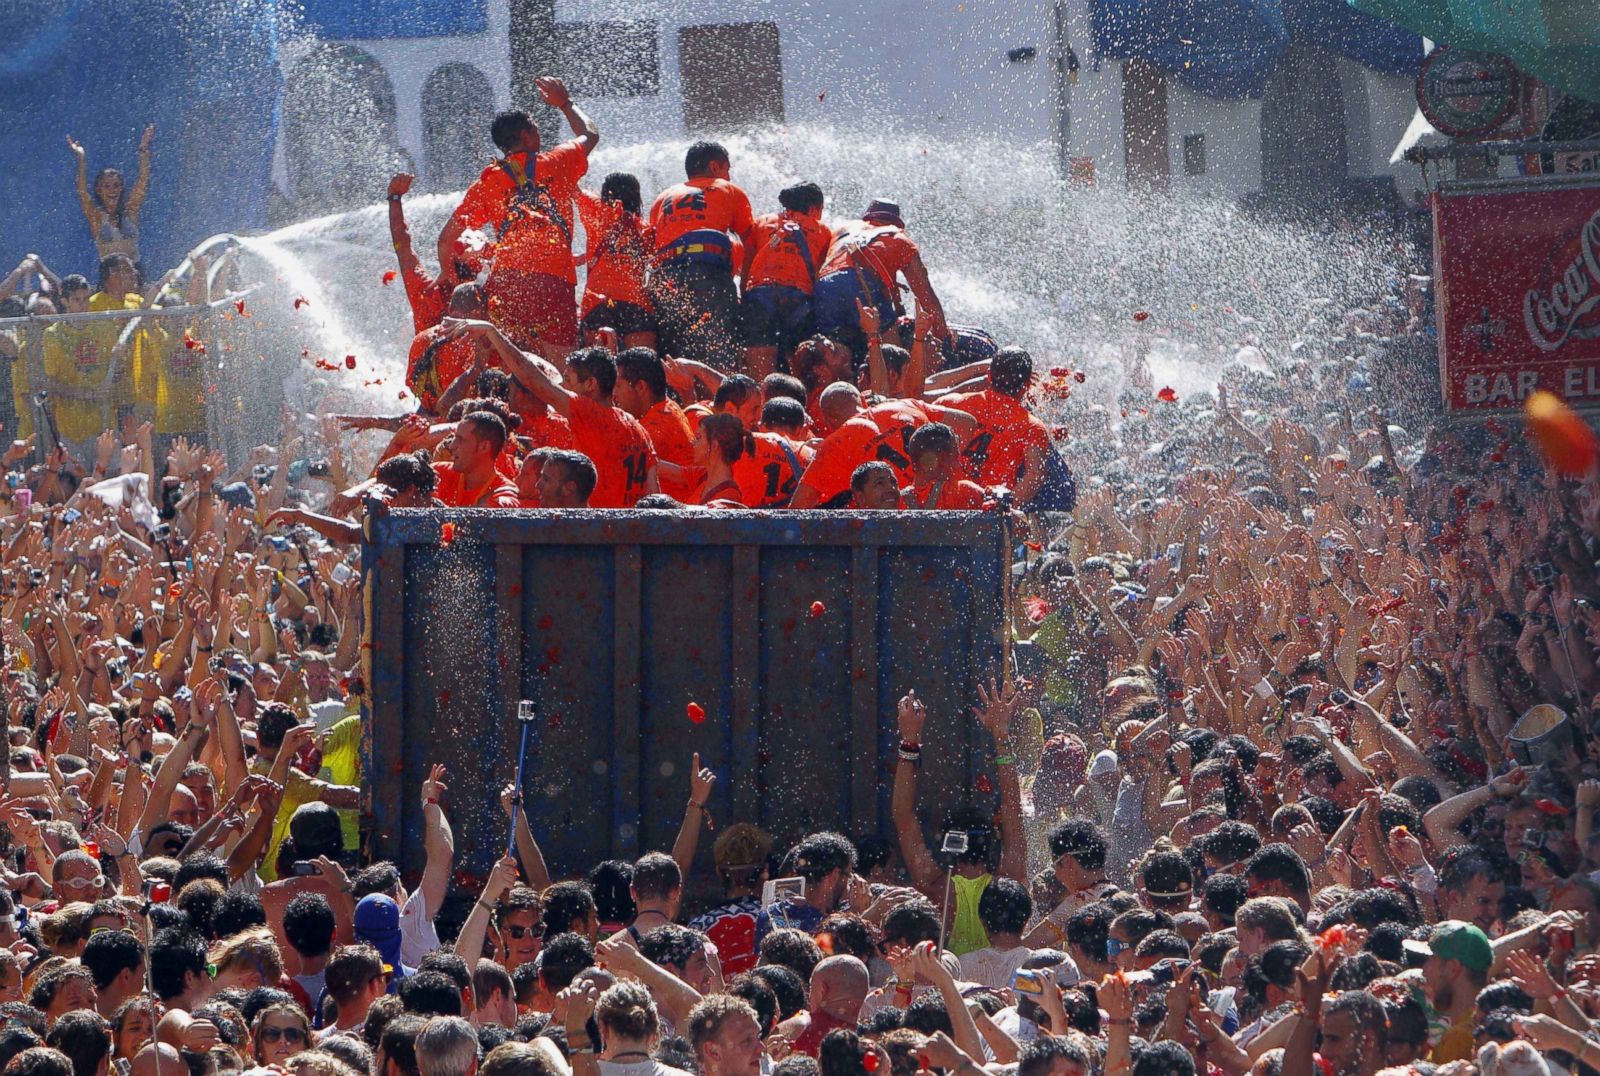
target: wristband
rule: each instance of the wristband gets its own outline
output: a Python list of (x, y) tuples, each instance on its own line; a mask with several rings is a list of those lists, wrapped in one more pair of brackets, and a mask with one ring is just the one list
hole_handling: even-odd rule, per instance
[(387, 200), (392, 203), (398, 203), (402, 201), (402, 195), (391, 194), (387, 196)]
[(494, 911), (494, 907), (480, 898), (476, 903), (481, 907), (492, 915)]
[(1251, 689), (1257, 697), (1263, 700), (1271, 698), (1274, 694), (1271, 684), (1263, 677)]
[(996, 767), (1006, 767), (1015, 766), (1017, 761), (1014, 755), (997, 755), (994, 760)]
[(427, 798), (423, 801), (425, 806), (428, 805), (438, 805), (440, 799), (436, 798)]
[(907, 761), (913, 763), (919, 762), (921, 753), (920, 749), (916, 750), (908, 750), (902, 745), (898, 753), (901, 760)]

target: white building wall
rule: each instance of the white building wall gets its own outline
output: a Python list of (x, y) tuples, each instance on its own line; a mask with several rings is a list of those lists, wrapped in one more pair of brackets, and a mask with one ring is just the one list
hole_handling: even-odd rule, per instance
[[(1168, 80), (1169, 169), (1171, 189), (1206, 194), (1237, 194), (1258, 189), (1261, 184), (1260, 102), (1255, 100), (1221, 100), (1196, 93), (1174, 80)], [(1193, 134), (1204, 134), (1206, 171), (1192, 176), (1185, 173), (1184, 150), (1185, 137)]]

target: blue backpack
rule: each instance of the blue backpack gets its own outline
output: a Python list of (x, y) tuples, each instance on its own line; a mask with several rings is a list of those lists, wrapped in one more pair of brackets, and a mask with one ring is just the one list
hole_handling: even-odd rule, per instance
[(1071, 512), (1076, 502), (1076, 483), (1074, 475), (1056, 447), (1052, 445), (1047, 456), (1044, 481), (1035, 496), (1025, 507), (1030, 511)]

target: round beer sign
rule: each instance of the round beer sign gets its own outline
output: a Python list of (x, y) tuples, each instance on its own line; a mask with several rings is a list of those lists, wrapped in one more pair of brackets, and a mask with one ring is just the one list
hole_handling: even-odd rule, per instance
[(1521, 76), (1514, 64), (1503, 55), (1450, 48), (1438, 48), (1427, 57), (1418, 76), (1417, 99), (1424, 116), (1440, 132), (1453, 137), (1474, 137), (1492, 133), (1514, 113), (1520, 100)]

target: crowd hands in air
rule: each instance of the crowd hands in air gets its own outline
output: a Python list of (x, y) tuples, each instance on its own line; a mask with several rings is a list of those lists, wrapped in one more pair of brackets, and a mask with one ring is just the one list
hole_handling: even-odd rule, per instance
[[(942, 313), (891, 351), (887, 315), (847, 295), (833, 329), (862, 347), (804, 336), (787, 359), (800, 385), (763, 373), (760, 345), (696, 358), (663, 340), (724, 324), (699, 312), (673, 322), (652, 296), (682, 290), (727, 313), (722, 265), (645, 278), (654, 320), (640, 321), (607, 292), (598, 350), (496, 312), (493, 287), (426, 281), (405, 243), (407, 284), (456, 316), (419, 322), (414, 384), (425, 410), (388, 421), (396, 440), (366, 483), (346, 473), (338, 430), (298, 430), (238, 469), (140, 411), (31, 467), (26, 439), (6, 452), (2, 636), (12, 754), (0, 814), (6, 888), (0, 902), (0, 1072), (14, 1076), (290, 1071), (321, 1076), (625, 1076), (1017, 1072), (1022, 1076), (1270, 1076), (1584, 1072), (1600, 1059), (1600, 844), (1600, 762), (1594, 749), (1600, 499), (1594, 486), (1557, 480), (1505, 430), (1409, 434), (1362, 407), (1340, 407), (1352, 360), (1282, 360), (1274, 377), (1239, 374), (1217, 398), (1164, 401), (1133, 391), (1121, 422), (1091, 408), (1063, 451), (1087, 486), (1074, 521), (1027, 550), (1011, 617), (1014, 683), (979, 688), (980, 774), (967, 791), (918, 788), (923, 755), (969, 718), (901, 700), (888, 832), (774, 834), (740, 820), (703, 834), (716, 777), (695, 760), (674, 848), (556, 878), (537, 844), (549, 822), (502, 796), (515, 845), (457, 915), (443, 914), (456, 864), (447, 774), (436, 768), (419, 788), (427, 866), (415, 881), (357, 851), (360, 605), (349, 558), (364, 491), (400, 506), (483, 503), (624, 506), (678, 481), (679, 501), (747, 504), (733, 445), (768, 444), (781, 467), (770, 505), (903, 507), (921, 479), (1026, 507), (1048, 462), (1025, 426), (984, 443), (1005, 473), (969, 478), (975, 440), (1015, 415), (1001, 400), (966, 426), (942, 388), (996, 392), (1017, 404), (1044, 379), (1008, 350), (936, 387)], [(677, 471), (654, 428), (672, 392), (700, 419)], [(504, 301), (546, 311), (558, 290), (498, 257), (488, 275), (519, 269)], [(1515, 746), (1512, 725), (1540, 703), (1565, 718), (1549, 742)], [(634, 191), (634, 222), (615, 206), (589, 234), (649, 236)], [(850, 454), (917, 446), (909, 477)], [(987, 805), (935, 819), (918, 802), (931, 795)], [(529, 437), (533, 451), (509, 474), (502, 430)], [(799, 877), (805, 889), (763, 902), (764, 881)], [(844, 430), (828, 480), (805, 479)], [(880, 404), (849, 387), (859, 362)], [(319, 451), (329, 463), (298, 474), (292, 464)], [(552, 84), (576, 131), (590, 125)]]

